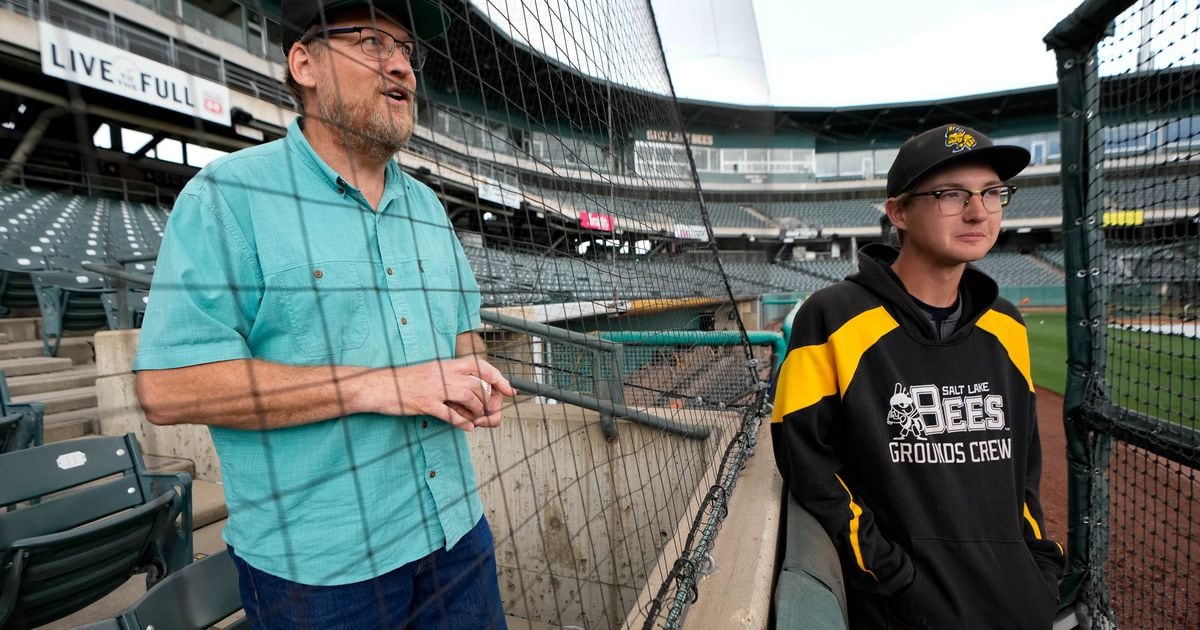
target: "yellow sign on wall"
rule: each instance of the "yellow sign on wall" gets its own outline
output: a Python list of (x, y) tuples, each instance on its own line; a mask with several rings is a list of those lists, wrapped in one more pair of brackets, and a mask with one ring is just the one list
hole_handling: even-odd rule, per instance
[(1136, 226), (1144, 224), (1144, 218), (1145, 210), (1129, 210), (1109, 211), (1103, 212), (1103, 227), (1118, 226)]

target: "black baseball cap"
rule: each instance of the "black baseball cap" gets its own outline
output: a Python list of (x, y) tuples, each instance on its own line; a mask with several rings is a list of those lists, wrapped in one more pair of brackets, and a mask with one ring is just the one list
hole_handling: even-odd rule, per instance
[(1022, 171), (1031, 161), (1030, 153), (1023, 147), (1012, 145), (996, 145), (984, 134), (963, 125), (947, 124), (926, 131), (906, 141), (901, 147), (888, 173), (887, 197), (894, 197), (908, 191), (922, 178), (949, 165), (969, 161), (981, 162), (993, 167), (1001, 181), (1007, 181)]
[(282, 0), (281, 7), (282, 31), (282, 50), (286, 57), (292, 47), (309, 27), (323, 18), (328, 21), (335, 11), (362, 6), (374, 6), (381, 17), (388, 17), (406, 26), (415, 37), (428, 41), (441, 35), (449, 26), (449, 18), (439, 2), (432, 0)]

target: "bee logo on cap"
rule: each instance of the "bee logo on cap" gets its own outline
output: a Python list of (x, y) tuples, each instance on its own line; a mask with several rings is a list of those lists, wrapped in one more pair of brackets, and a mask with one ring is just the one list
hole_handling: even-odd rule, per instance
[(945, 146), (953, 149), (954, 153), (973, 149), (977, 143), (975, 137), (964, 128), (959, 126), (949, 126), (946, 131), (945, 138)]

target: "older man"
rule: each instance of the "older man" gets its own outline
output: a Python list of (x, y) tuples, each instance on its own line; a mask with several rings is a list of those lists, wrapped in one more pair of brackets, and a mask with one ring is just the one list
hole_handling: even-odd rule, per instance
[(1029, 153), (1022, 147), (999, 145), (969, 127), (950, 124), (921, 133), (902, 145), (888, 175), (886, 212), (902, 237), (899, 251), (879, 243), (862, 249), (859, 273), (810, 297), (795, 317), (788, 354), (778, 381), (772, 431), (776, 460), (793, 496), (821, 522), (841, 554), (851, 628), (1049, 629), (1056, 609), (1063, 558), (1061, 547), (1046, 537), (1039, 496), (1041, 454), (1026, 329), (1017, 308), (999, 296), (996, 282), (969, 264), (983, 258), (998, 240), (1002, 215), (1016, 188), (1007, 183), (1029, 163)]
[(239, 568), (244, 607), (256, 628), (504, 627), (492, 540), (478, 494), (464, 432), (499, 425), (501, 396), (515, 393), (499, 372), (480, 357), (479, 291), (460, 245), (434, 192), (402, 172), (392, 157), (413, 133), (416, 81), (423, 57), (417, 38), (437, 37), (447, 22), (438, 4), (411, 0), (371, 6), (359, 0), (283, 0), (282, 7), (290, 83), (303, 109), (284, 139), (231, 154), (209, 165), (180, 193), (163, 242), (135, 365), (139, 398), (154, 424), (208, 424), (221, 461), (230, 516), (224, 535)]

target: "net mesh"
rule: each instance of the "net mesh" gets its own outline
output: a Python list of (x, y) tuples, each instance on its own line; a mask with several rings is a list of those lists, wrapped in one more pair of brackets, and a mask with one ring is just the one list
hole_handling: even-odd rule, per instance
[(1089, 34), (1100, 42), (1073, 59), (1087, 65), (1083, 110), (1073, 115), (1086, 117), (1086, 165), (1083, 213), (1068, 230), (1068, 277), (1075, 287), (1088, 287), (1069, 324), (1077, 336), (1071, 345), (1072, 379), (1086, 391), (1076, 421), (1087, 431), (1083, 480), (1074, 486), (1079, 510), (1072, 527), (1073, 535), (1089, 535), (1082, 564), (1091, 575), (1081, 598), (1090, 615), (1124, 627), (1193, 628), (1200, 610), (1200, 591), (1193, 577), (1200, 569), (1200, 515), (1197, 511), (1197, 471), (1200, 437), (1196, 430), (1198, 331), (1195, 312), (1200, 284), (1200, 239), (1196, 224), (1200, 210), (1200, 122), (1196, 86), (1197, 52), (1200, 48), (1200, 5), (1192, 1), (1143, 0), (1129, 5), (1109, 24), (1110, 31)]
[[(444, 42), (445, 58), (423, 74), (426, 89), (447, 95), (425, 112), (434, 132), (464, 143), (466, 151), (449, 156), (440, 137), (419, 138), (419, 145), (440, 169), (462, 167), (479, 183), (494, 184), (526, 213), (499, 220), (479, 215), (483, 243), (466, 251), (475, 258), (485, 305), (570, 303), (605, 312), (608, 318), (572, 327), (589, 332), (688, 331), (739, 326), (714, 249), (704, 241), (710, 234), (691, 171), (641, 169), (652, 146), (632, 140), (647, 129), (678, 131), (681, 126), (647, 3), (639, 2), (510, 5), (479, 4), (480, 13), (465, 10)], [(680, 611), (653, 606), (648, 597), (690, 546), (679, 530), (690, 526), (702, 492), (717, 483), (718, 447), (738, 433), (745, 408), (760, 403), (755, 387), (767, 372), (746, 367), (752, 355), (745, 346), (713, 347), (690, 344), (626, 346), (619, 357), (588, 347), (517, 335), (492, 349), (493, 357), (528, 373), (529, 379), (581, 394), (611, 400), (688, 425), (713, 430), (703, 447), (666, 433), (621, 430), (611, 444), (599, 430), (552, 430), (543, 448), (529, 445), (512, 454), (514, 471), (480, 472), (489, 513), (502, 503), (511, 534), (498, 540), (497, 555), (506, 608), (513, 616), (596, 628), (626, 623), (674, 626)], [(567, 407), (534, 405), (516, 410), (550, 426)], [(514, 519), (513, 504), (522, 505), (520, 487), (535, 488), (534, 509)], [(521, 477), (545, 464), (554, 484)], [(533, 48), (567, 67), (531, 63)], [(487, 496), (491, 488), (505, 488), (505, 500)], [(678, 307), (703, 297), (701, 309)], [(597, 24), (623, 24), (630, 28), (596, 28)], [(593, 453), (581, 463), (578, 452)]]
[[(449, 220), (408, 218), (388, 228), (388, 211), (372, 212), (370, 193), (350, 190), (361, 175), (335, 167), (337, 193), (357, 202), (358, 216), (337, 230), (322, 212), (329, 201), (310, 183), (323, 177), (292, 152), (279, 167), (292, 178), (245, 180), (211, 177), (220, 198), (268, 200), (239, 226), (217, 222), (177, 243), (173, 262), (153, 261), (162, 229), (128, 247), (120, 236), (134, 224), (128, 211), (83, 218), (77, 226), (117, 235), (58, 242), (33, 272), (134, 256), (140, 272), (156, 272), (143, 343), (163, 304), (203, 298), (214, 321), (230, 313), (229, 302), (259, 310), (255, 321), (222, 321), (272, 361), (324, 367), (362, 359), (375, 372), (409, 364), (425, 336), (432, 348), (422, 360), (450, 361), (473, 293), (468, 275), (478, 281), (487, 356), (518, 388), (519, 395), (505, 401), (501, 426), (471, 432), (468, 449), (482, 505), (494, 535), (501, 597), (509, 617), (568, 627), (678, 626), (695, 589), (699, 558), (710, 548), (735, 478), (750, 453), (775, 360), (771, 346), (751, 346), (742, 320), (755, 296), (732, 291), (718, 255), (693, 168), (659, 159), (665, 145), (675, 155), (683, 144), (645, 138), (686, 138), (649, 3), (645, 0), (441, 3), (449, 19), (445, 34), (421, 43), (428, 55), (408, 102), (417, 124), (398, 157), (401, 168), (434, 191)], [(379, 503), (410, 500), (379, 480), (381, 462), (396, 462), (420, 480), (450, 475), (424, 467), (425, 439), (342, 418), (350, 380), (335, 376), (337, 424), (305, 453), (295, 433), (263, 431), (254, 444), (236, 437), (241, 456), (252, 459), (265, 488), (236, 487), (232, 518), (271, 524), (270, 540), (292, 569), (312, 559), (312, 519), (366, 547), (366, 560), (331, 551), (318, 579), (334, 583), (348, 581), (410, 541), (405, 532), (367, 527)], [(318, 78), (309, 121), (322, 120), (334, 131), (327, 141), (360, 148), (394, 136), (396, 117), (372, 118), (360, 83), (379, 79), (361, 33), (338, 33), (313, 56)], [(245, 429), (265, 423), (275, 396), (304, 393), (300, 380), (276, 388), (270, 368), (248, 363), (239, 379), (257, 408)], [(263, 274), (253, 282), (226, 268), (193, 275), (178, 272), (193, 248), (233, 266), (261, 258)], [(339, 482), (344, 489), (338, 515), (322, 515), (316, 497)], [(173, 400), (174, 408), (235, 403), (236, 394), (221, 392), (204, 401)], [(467, 501), (464, 487), (434, 497), (439, 510)], [(245, 332), (277, 315), (288, 331)], [(416, 526), (440, 535), (439, 514), (424, 513)], [(253, 232), (253, 245), (219, 236), (232, 229)], [(24, 253), (29, 244), (14, 230), (3, 241)], [(413, 611), (441, 606), (442, 589)], [(239, 474), (232, 459), (224, 462), (227, 484)], [(174, 216), (170, 231), (199, 227)], [(14, 196), (43, 195), (45, 191), (16, 186)], [(217, 449), (233, 458), (229, 432)], [(89, 290), (112, 293), (98, 275)], [(270, 249), (296, 263), (275, 265)], [(376, 6), (376, 17), (405, 21)], [(270, 101), (287, 101), (275, 84)], [(282, 220), (273, 227), (261, 222), (267, 214)], [(361, 241), (379, 249), (362, 255)]]

